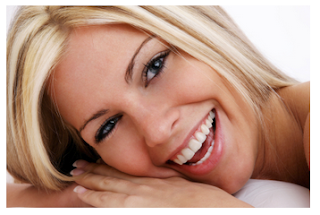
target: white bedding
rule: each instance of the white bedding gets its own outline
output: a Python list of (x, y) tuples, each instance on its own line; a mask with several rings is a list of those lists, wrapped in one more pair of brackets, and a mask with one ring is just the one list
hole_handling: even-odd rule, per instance
[(260, 208), (303, 208), (310, 207), (310, 190), (304, 187), (295, 184), (284, 182), (268, 180), (264, 180), (250, 179), (238, 192), (234, 194), (235, 197), (255, 207)]

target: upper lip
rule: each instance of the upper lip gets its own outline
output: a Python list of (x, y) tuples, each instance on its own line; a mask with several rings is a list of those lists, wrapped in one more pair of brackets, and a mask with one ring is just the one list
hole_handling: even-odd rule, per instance
[(170, 154), (165, 161), (166, 163), (169, 160), (173, 160), (174, 156), (178, 155), (181, 151), (182, 149), (186, 148), (193, 135), (196, 131), (197, 130), (198, 130), (201, 125), (203, 121), (207, 116), (209, 112), (208, 112), (190, 131), (180, 146), (177, 148), (171, 153)]

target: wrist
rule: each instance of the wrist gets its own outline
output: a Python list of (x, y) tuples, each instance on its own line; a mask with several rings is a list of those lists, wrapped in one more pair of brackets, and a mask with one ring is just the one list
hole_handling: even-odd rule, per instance
[(75, 192), (73, 192), (74, 188), (78, 185), (76, 183), (72, 183), (72, 184), (63, 190), (61, 191), (57, 191), (57, 192), (54, 197), (55, 200), (57, 204), (57, 207), (87, 207), (89, 206), (80, 200)]

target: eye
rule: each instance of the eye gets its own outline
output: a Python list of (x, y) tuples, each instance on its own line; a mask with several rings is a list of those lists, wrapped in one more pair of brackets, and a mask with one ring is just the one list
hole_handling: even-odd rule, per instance
[(161, 52), (156, 55), (146, 64), (144, 69), (143, 72), (144, 77), (145, 87), (147, 87), (150, 81), (155, 77), (161, 73), (164, 67), (165, 61), (170, 52), (170, 50), (166, 50), (166, 51)]
[(95, 136), (96, 143), (100, 143), (100, 142), (111, 134), (118, 122), (122, 117), (122, 115), (120, 116), (116, 116), (112, 118), (105, 121), (100, 127), (97, 132)]

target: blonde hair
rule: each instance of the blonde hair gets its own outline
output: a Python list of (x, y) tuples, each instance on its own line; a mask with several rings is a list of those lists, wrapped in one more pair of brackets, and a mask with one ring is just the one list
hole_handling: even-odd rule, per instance
[(63, 55), (67, 45), (70, 32), (74, 28), (89, 25), (103, 25), (113, 23), (125, 23), (153, 33), (171, 44), (210, 66), (229, 82), (235, 89), (239, 91), (248, 102), (259, 118), (261, 118), (261, 107), (268, 100), (270, 93), (279, 88), (291, 85), (296, 82), (279, 71), (258, 52), (230, 18), (220, 7), (206, 6), (108, 6), (101, 7), (78, 6), (29, 6), (20, 8), (10, 29), (7, 42), (7, 170), (18, 180), (30, 183), (37, 187), (59, 190), (65, 186), (67, 181), (73, 181), (72, 177), (66, 176), (58, 171), (59, 162), (68, 144), (73, 140), (79, 147), (79, 151), (83, 151), (93, 158), (97, 156), (84, 146), (83, 142), (74, 129), (64, 123), (51, 100), (45, 92), (50, 75)]

